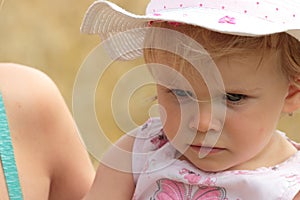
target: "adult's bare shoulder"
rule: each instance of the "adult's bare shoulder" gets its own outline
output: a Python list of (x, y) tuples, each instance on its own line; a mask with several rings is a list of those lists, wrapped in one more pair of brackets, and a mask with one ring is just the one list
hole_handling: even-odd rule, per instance
[[(44, 73), (31, 67), (15, 64), (2, 63), (0, 66), (0, 90), (3, 96), (6, 111), (16, 152), (17, 164), (23, 168), (24, 164), (18, 161), (25, 160), (34, 160), (36, 164), (34, 165), (37, 169), (38, 166), (44, 170), (48, 177), (51, 184), (51, 190), (47, 199), (80, 199), (88, 190), (92, 182), (94, 172), (87, 153), (80, 139), (76, 125), (68, 108), (60, 92), (53, 81)], [(26, 169), (22, 171), (26, 174)]]
[[(62, 99), (61, 95), (53, 81), (44, 73), (34, 68), (18, 64), (10, 63), (0, 63), (0, 90), (2, 94), (7, 112), (11, 120), (15, 119), (26, 124), (30, 125), (32, 121), (41, 120), (41, 117), (43, 117), (45, 122), (47, 115), (44, 113), (51, 110), (51, 106), (57, 103), (54, 102), (61, 101)], [(22, 120), (17, 119), (20, 117)], [(27, 116), (24, 119), (24, 115)]]
[(26, 93), (26, 95), (31, 94), (31, 92), (36, 92), (36, 90), (29, 90), (33, 88), (37, 89), (45, 86), (45, 84), (49, 86), (53, 85), (53, 81), (43, 72), (39, 70), (32, 67), (14, 63), (0, 63), (0, 75), (1, 79), (0, 80), (1, 86), (0, 86), (2, 91), (12, 90), (20, 94)]

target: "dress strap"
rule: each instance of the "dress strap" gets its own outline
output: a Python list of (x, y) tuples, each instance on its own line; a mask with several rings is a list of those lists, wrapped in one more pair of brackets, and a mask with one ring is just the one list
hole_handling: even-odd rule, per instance
[(11, 200), (23, 200), (23, 197), (19, 180), (19, 177), (16, 165), (13, 147), (10, 134), (7, 118), (3, 100), (1, 92), (0, 94), (0, 156), (4, 175), (6, 182), (9, 198)]

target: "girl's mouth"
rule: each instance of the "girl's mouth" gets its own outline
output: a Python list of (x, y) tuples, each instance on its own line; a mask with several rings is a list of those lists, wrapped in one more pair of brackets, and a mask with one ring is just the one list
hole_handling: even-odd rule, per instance
[(191, 145), (190, 147), (195, 151), (198, 153), (204, 154), (208, 155), (206, 154), (213, 154), (218, 153), (225, 150), (225, 148), (215, 147), (204, 146), (198, 145), (200, 146), (196, 145)]

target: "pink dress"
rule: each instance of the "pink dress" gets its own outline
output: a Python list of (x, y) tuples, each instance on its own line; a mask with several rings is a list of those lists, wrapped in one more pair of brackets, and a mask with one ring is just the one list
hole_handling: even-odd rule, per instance
[(138, 129), (133, 149), (133, 168), (136, 187), (133, 199), (136, 200), (223, 200), (292, 200), (300, 189), (300, 150), (284, 162), (272, 167), (262, 167), (255, 170), (236, 170), (213, 173), (204, 172), (198, 169), (188, 162), (176, 159), (179, 154), (169, 143), (163, 133), (162, 129), (162, 125), (159, 118), (151, 118), (142, 127)]

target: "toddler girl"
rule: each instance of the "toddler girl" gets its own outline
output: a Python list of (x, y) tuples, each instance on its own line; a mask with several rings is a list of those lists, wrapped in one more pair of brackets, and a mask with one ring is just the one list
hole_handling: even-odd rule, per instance
[(150, 119), (142, 126), (124, 136), (106, 153), (98, 169), (94, 184), (86, 199), (149, 199), (153, 200), (182, 199), (300, 199), (300, 153), (282, 132), (276, 130), (277, 123), (283, 115), (290, 115), (300, 107), (300, 19), (296, 12), (300, 7), (300, 1), (292, 0), (285, 2), (274, 1), (230, 0), (152, 0), (147, 7), (147, 16), (138, 16), (127, 12), (113, 4), (105, 1), (97, 1), (89, 8), (82, 26), (83, 32), (100, 34), (103, 39), (109, 38), (111, 41), (105, 46), (113, 58), (132, 59), (143, 54), (149, 69), (157, 83), (157, 95), (160, 108), (160, 117)]

